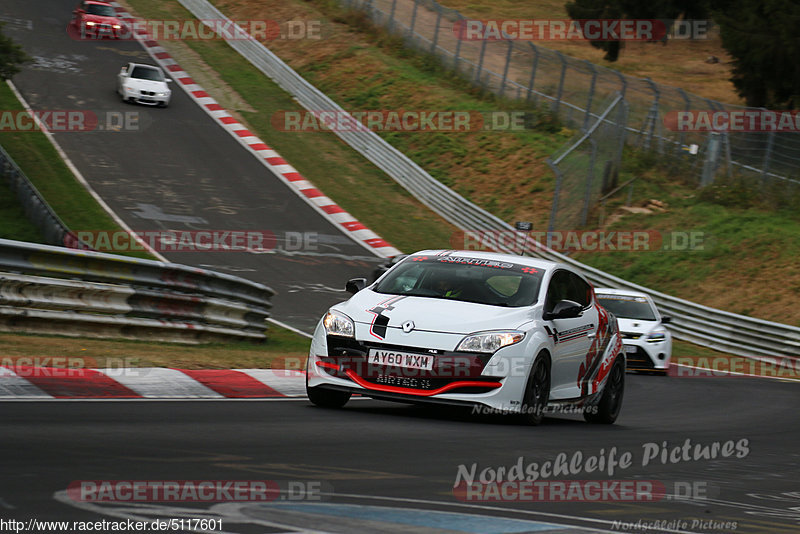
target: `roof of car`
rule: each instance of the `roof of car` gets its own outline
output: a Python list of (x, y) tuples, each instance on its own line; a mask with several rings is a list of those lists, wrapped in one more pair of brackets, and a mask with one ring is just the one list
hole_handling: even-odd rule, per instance
[(623, 289), (603, 288), (595, 288), (595, 293), (600, 294), (617, 295), (633, 297), (640, 297), (649, 298), (649, 295), (643, 292), (636, 291), (632, 290)]
[(159, 70), (161, 70), (160, 67), (148, 64), (134, 63), (133, 62), (129, 64), (134, 67), (144, 67)]
[(103, 0), (86, 0), (85, 4), (96, 4), (107, 5), (110, 7), (114, 7), (112, 6), (111, 6), (110, 2)]
[(443, 256), (466, 257), (502, 261), (538, 268), (544, 270), (550, 270), (560, 266), (566, 268), (565, 265), (547, 260), (532, 257), (484, 251), (466, 250), (452, 250), (443, 249), (439, 250), (423, 250), (410, 255), (415, 256), (425, 255), (432, 256)]

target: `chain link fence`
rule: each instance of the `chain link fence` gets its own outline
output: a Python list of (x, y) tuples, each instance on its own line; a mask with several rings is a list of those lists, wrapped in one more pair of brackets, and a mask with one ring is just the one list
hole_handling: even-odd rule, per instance
[(604, 110), (593, 124), (582, 134), (571, 140), (551, 158), (546, 161), (556, 174), (556, 182), (548, 231), (572, 228), (587, 225), (593, 207), (597, 205), (601, 197), (617, 187), (623, 149), (625, 142), (628, 105), (620, 93), (611, 102), (603, 106)]
[(634, 77), (536, 45), (529, 41), (497, 40), (465, 40), (459, 38), (457, 28), (468, 19), (455, 10), (444, 7), (434, 0), (339, 0), (341, 5), (364, 12), (375, 24), (403, 37), (409, 47), (432, 54), (477, 85), (504, 97), (550, 108), (566, 125), (586, 131), (605, 108), (601, 106), (619, 93), (627, 104), (625, 128), (628, 132), (627, 142), (640, 148), (656, 150), (665, 157), (683, 161), (692, 158), (698, 184), (707, 184), (722, 172), (731, 175), (734, 171), (766, 181), (800, 183), (800, 134), (791, 132), (753, 133), (701, 133), (672, 131), (665, 126), (665, 118), (669, 112), (697, 110), (722, 111), (756, 110), (710, 100), (673, 87)]

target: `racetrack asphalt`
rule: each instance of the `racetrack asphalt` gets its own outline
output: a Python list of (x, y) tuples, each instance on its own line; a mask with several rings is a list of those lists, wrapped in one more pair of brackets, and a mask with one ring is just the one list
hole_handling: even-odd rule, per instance
[[(629, 375), (623, 412), (614, 426), (591, 425), (574, 415), (551, 416), (539, 427), (520, 426), (508, 418), (472, 414), (463, 410), (414, 407), (355, 398), (342, 410), (319, 409), (302, 399), (259, 401), (188, 402), (140, 401), (69, 401), (2, 403), (0, 516), (25, 519), (81, 521), (163, 517), (222, 518), (226, 532), (296, 532), (314, 528), (329, 532), (410, 532), (406, 508), (425, 510), (414, 532), (459, 532), (527, 532), (562, 528), (541, 524), (550, 523), (618, 532), (641, 532), (613, 522), (653, 524), (683, 521), (686, 528), (649, 531), (732, 532), (733, 528), (719, 528), (725, 521), (739, 532), (797, 532), (798, 514), (797, 385), (765, 379), (729, 378), (674, 379), (655, 376)], [(553, 461), (563, 452), (570, 460), (579, 450), (585, 457), (611, 458), (613, 449), (617, 459), (629, 452), (632, 464), (601, 475), (580, 469), (570, 479), (659, 481), (670, 493), (684, 496), (639, 502), (496, 502), (464, 501), (454, 496), (453, 487), (459, 468), (509, 468), (523, 458), (523, 465)], [(271, 502), (116, 502), (88, 502), (64, 491), (82, 481), (122, 481), (267, 480), (282, 488), (305, 488)], [(682, 447), (688, 438), (691, 447), (746, 441), (743, 458), (694, 459), (662, 460), (661, 451)], [(436, 516), (432, 511), (489, 516), (495, 520)], [(656, 447), (656, 457), (643, 466), (648, 451)], [(691, 487), (699, 490), (693, 499), (686, 492)]]

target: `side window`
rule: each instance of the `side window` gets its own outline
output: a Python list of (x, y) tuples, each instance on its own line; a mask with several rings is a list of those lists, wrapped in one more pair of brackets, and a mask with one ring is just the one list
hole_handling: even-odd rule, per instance
[(570, 283), (570, 295), (569, 299), (579, 303), (584, 308), (588, 307), (591, 303), (591, 286), (574, 273), (569, 273)]
[(570, 299), (570, 286), (571, 286), (568, 272), (560, 270), (561, 271), (556, 271), (551, 279), (548, 287), (544, 311), (552, 311), (558, 302), (565, 299)]

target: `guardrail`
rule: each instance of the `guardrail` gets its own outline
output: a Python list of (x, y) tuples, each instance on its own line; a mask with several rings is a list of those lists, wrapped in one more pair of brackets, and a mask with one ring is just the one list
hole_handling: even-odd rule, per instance
[(7, 152), (0, 145), (0, 175), (5, 177), (12, 192), (15, 193), (29, 219), (40, 231), (47, 243), (54, 245), (62, 245), (74, 248), (88, 248), (85, 244), (79, 243), (69, 229), (52, 209), (33, 184)]
[[(534, 256), (565, 263), (581, 270), (595, 285), (643, 291), (651, 295), (662, 312), (674, 317), (671, 327), (675, 337), (715, 349), (747, 357), (796, 357), (800, 355), (800, 328), (735, 314), (711, 308), (677, 298), (631, 283), (562, 255), (534, 241), (526, 252)], [(412, 161), (373, 132), (368, 130), (360, 131), (333, 131), (336, 135), (386, 173), (418, 199), (449, 222), (466, 231), (487, 230), (514, 232), (510, 225), (465, 199), (436, 180)], [(309, 111), (325, 110), (346, 113), (340, 106), (305, 80), (272, 52), (256, 40), (227, 39), (228, 44), (263, 73), (296, 98), (299, 103)], [(181, 4), (200, 20), (230, 20), (206, 0), (180, 0)]]
[(240, 339), (259, 341), (266, 339), (266, 323), (274, 291), (267, 286), (237, 277), (184, 265), (0, 239), (0, 330), (62, 334), (91, 334), (95, 336), (192, 342)]

